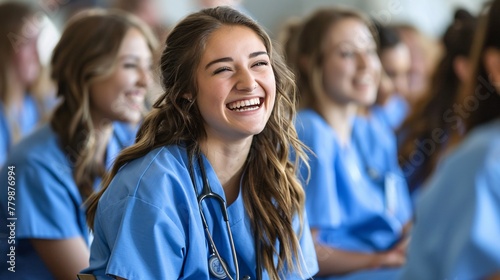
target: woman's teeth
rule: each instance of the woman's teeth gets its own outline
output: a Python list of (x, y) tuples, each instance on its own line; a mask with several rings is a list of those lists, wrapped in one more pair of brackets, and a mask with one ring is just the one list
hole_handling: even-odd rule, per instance
[(227, 106), (230, 110), (237, 111), (244, 111), (255, 110), (259, 108), (261, 103), (260, 98), (252, 98), (254, 99), (236, 101), (228, 104)]

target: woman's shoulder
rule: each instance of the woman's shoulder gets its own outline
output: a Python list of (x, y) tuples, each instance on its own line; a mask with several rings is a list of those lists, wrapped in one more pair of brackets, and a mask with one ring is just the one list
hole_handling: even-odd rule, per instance
[(107, 199), (118, 200), (128, 197), (134, 197), (156, 206), (160, 207), (167, 201), (171, 201), (180, 195), (184, 195), (183, 187), (190, 183), (189, 169), (187, 152), (184, 147), (176, 145), (169, 145), (156, 148), (139, 158), (133, 160), (127, 163), (117, 172), (110, 185), (107, 192), (114, 193)]
[(450, 156), (452, 161), (461, 160), (467, 160), (468, 164), (472, 166), (477, 166), (481, 162), (486, 162), (492, 160), (500, 161), (498, 158), (500, 154), (500, 120), (497, 120), (478, 127), (470, 132), (469, 134)]
[(338, 142), (335, 132), (331, 126), (323, 119), (323, 117), (313, 110), (311, 109), (300, 110), (296, 117), (295, 126), (299, 137), (301, 141), (311, 148), (318, 147), (318, 148), (327, 145), (331, 147)]
[(13, 146), (5, 164), (14, 164), (21, 165), (25, 164), (29, 165), (40, 164), (52, 164), (56, 162), (68, 162), (69, 159), (76, 156), (76, 151), (72, 151), (69, 147), (66, 149), (60, 145), (59, 138), (49, 125), (51, 124), (45, 124), (21, 140), (20, 142)]
[(298, 130), (304, 130), (308, 131), (314, 129), (314, 130), (323, 129), (328, 129), (329, 127), (328, 125), (322, 117), (315, 111), (311, 109), (303, 109), (298, 112), (296, 120), (296, 126)]
[(131, 167), (128, 168), (137, 168), (144, 171), (152, 174), (162, 172), (163, 169), (169, 169), (174, 168), (179, 169), (183, 169), (187, 168), (188, 158), (187, 152), (186, 148), (181, 145), (167, 145), (165, 146), (158, 147), (148, 152), (147, 154), (140, 158), (133, 161), (137, 161), (138, 162)]

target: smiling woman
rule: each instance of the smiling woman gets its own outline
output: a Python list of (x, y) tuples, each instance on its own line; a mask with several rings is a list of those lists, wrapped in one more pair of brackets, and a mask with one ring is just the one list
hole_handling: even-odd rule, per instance
[(0, 5), (0, 119), (0, 167), (2, 166), (12, 147), (24, 137), (33, 131), (45, 118), (52, 108), (49, 104), (51, 99), (45, 91), (37, 93), (35, 89), (37, 82), (45, 82), (37, 46), (39, 35), (43, 28), (39, 20), (41, 13), (33, 6), (15, 1), (3, 1)]
[[(229, 140), (239, 140), (248, 141), (248, 147), (252, 140), (250, 136), (258, 134), (263, 130), (272, 111), (276, 97), (275, 81), (269, 56), (261, 39), (256, 35), (254, 31), (246, 27), (236, 26), (223, 26), (213, 33), (207, 41), (206, 51), (202, 57), (197, 72), (197, 82), (199, 90), (197, 97), (198, 107), (206, 123), (205, 130), (209, 139), (217, 139), (222, 142)], [(245, 42), (245, 44), (227, 44), (228, 41), (239, 42)], [(249, 54), (244, 56), (238, 54)]]
[(404, 229), (411, 216), (407, 187), (397, 162), (395, 141), (391, 141), (379, 124), (368, 117), (358, 115), (358, 109), (374, 104), (381, 75), (381, 64), (377, 55), (377, 47), (371, 22), (363, 15), (355, 11), (336, 8), (323, 8), (314, 12), (306, 18), (295, 41), (296, 46), (290, 46), (296, 51), (291, 62), (296, 70), (302, 110), (298, 114), (296, 124), (299, 137), (312, 151), (309, 162), (311, 168), (302, 168), (301, 172), (306, 193), (306, 207), (318, 257), (319, 269), (318, 276), (325, 276), (329, 279), (393, 279), (398, 272), (394, 268), (404, 263), (406, 243)]
[[(69, 21), (54, 51), (51, 63), (52, 75), (57, 84), (58, 94), (62, 101), (48, 124), (33, 133), (15, 147), (5, 165), (16, 167), (16, 242), (17, 250), (16, 277), (23, 279), (74, 279), (79, 271), (88, 265), (89, 251), (88, 247), (89, 239), (88, 229), (85, 225), (85, 214), (82, 207), (83, 201), (98, 188), (101, 178), (117, 154), (130, 140), (119, 136), (115, 121), (138, 122), (141, 117), (141, 104), (149, 84), (152, 51), (156, 43), (143, 23), (127, 14), (100, 10), (90, 10), (77, 15)], [(0, 215), (4, 218), (7, 202), (6, 191), (0, 194)], [(6, 269), (0, 269), (0, 278), (5, 279), (12, 277)], [(8, 242), (1, 242), (2, 253)], [(7, 171), (2, 171), (2, 176), (7, 176)], [(4, 233), (4, 226), (0, 233)]]
[[(312, 277), (317, 271), (315, 253), (306, 217), (303, 213), (304, 193), (296, 176), (296, 168), (304, 155), (292, 123), (295, 111), (295, 94), (292, 76), (279, 55), (272, 47), (270, 37), (252, 20), (231, 8), (219, 7), (205, 10), (190, 15), (178, 23), (168, 37), (161, 61), (162, 79), (165, 92), (159, 99), (139, 130), (137, 143), (124, 151), (118, 158), (112, 172), (104, 181), (105, 189), (89, 199), (88, 217), (95, 236), (91, 249), (91, 266), (84, 271), (108, 279), (227, 279), (241, 279), (240, 274), (255, 279), (304, 279)], [(291, 157), (292, 148), (295, 156)]]

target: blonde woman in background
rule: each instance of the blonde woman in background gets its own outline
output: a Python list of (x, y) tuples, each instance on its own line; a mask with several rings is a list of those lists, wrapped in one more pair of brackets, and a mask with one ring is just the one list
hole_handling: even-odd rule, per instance
[[(15, 253), (15, 263), (1, 262), (0, 278), (9, 279), (15, 275), (16, 279), (74, 279), (79, 271), (88, 265), (89, 253), (89, 235), (82, 202), (98, 188), (100, 180), (119, 151), (126, 146), (126, 142), (114, 133), (114, 122), (118, 121), (134, 123), (139, 122), (143, 113), (143, 100), (151, 82), (152, 52), (156, 45), (150, 31), (141, 21), (127, 14), (100, 10), (90, 10), (77, 15), (69, 21), (54, 51), (51, 63), (53, 78), (57, 84), (57, 94), (62, 99), (48, 124), (43, 126), (14, 147), (0, 174), (5, 183), (11, 175), (15, 177), (15, 183), (0, 193), (0, 216), (17, 218), (15, 226), (15, 244), (9, 245), (4, 236), (8, 236), (7, 227), (0, 229), (2, 236), (0, 246), (2, 255)], [(13, 196), (15, 196), (15, 212), (7, 211)], [(8, 270), (15, 264), (15, 274)]]
[(10, 2), (0, 3), (0, 124), (0, 166), (2, 166), (12, 146), (33, 130), (50, 111), (52, 98), (48, 92), (33, 92), (34, 86), (43, 77), (37, 45), (38, 37), (43, 24), (36, 16), (39, 12), (26, 3)]

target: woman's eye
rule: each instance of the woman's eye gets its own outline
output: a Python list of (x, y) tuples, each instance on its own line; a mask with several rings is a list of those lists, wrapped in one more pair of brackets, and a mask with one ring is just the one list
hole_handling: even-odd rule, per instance
[(367, 50), (367, 53), (371, 55), (378, 55), (377, 53), (377, 49), (375, 48), (371, 48)]
[(347, 51), (343, 51), (342, 53), (341, 51), (341, 56), (344, 58), (349, 58), (354, 56), (354, 52)]
[(218, 74), (225, 71), (229, 71), (232, 70), (228, 67), (222, 67), (217, 69), (213, 72), (214, 76), (216, 74)]
[(137, 64), (131, 63), (125, 63), (124, 66), (124, 68), (136, 68), (137, 66)]
[(265, 61), (260, 61), (256, 63), (252, 66), (265, 66), (269, 65), (269, 62)]

